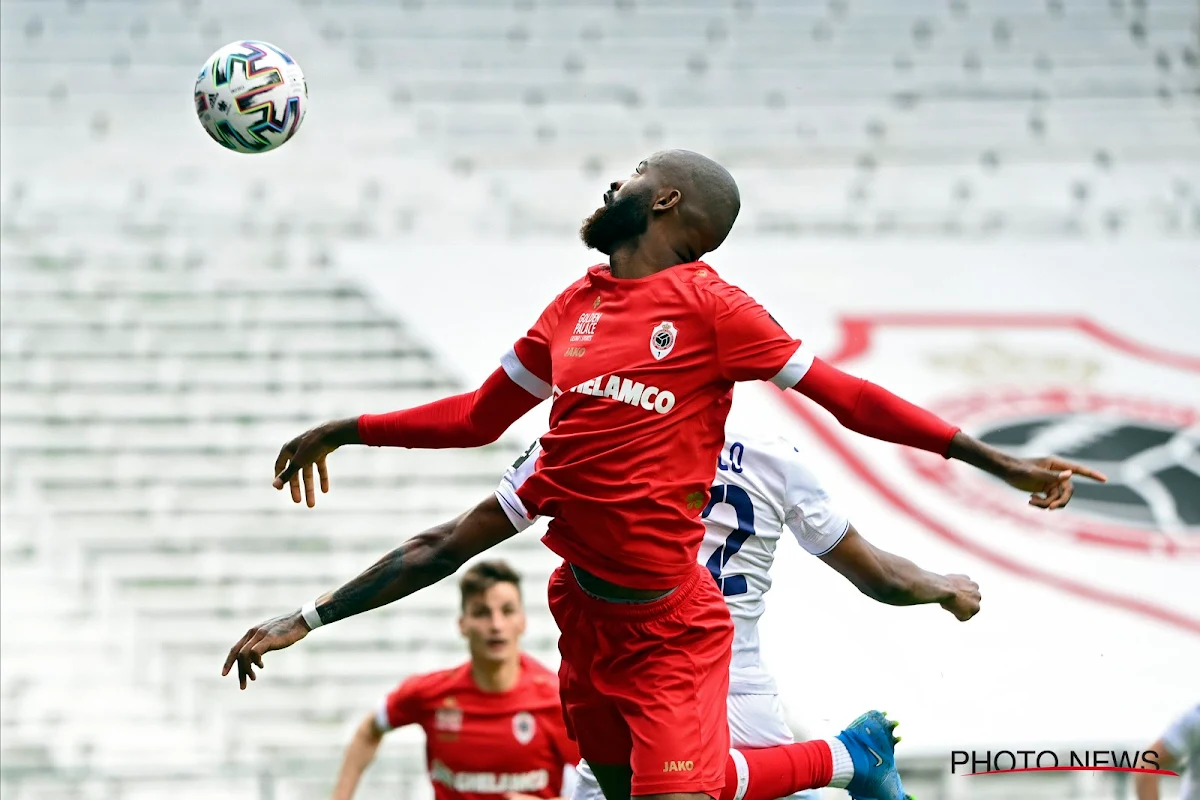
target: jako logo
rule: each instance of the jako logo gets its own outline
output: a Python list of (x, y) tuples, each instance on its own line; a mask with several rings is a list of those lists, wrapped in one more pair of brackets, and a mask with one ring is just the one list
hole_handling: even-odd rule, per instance
[(692, 760), (682, 761), (674, 760), (676, 761), (665, 761), (663, 772), (690, 771), (694, 770), (694, 763)]
[(653, 410), (661, 414), (666, 414), (672, 409), (676, 401), (674, 394), (668, 390), (663, 390), (655, 386), (646, 386), (642, 383), (620, 378), (616, 375), (598, 377), (571, 388), (570, 392), (599, 397), (609, 397), (628, 404), (641, 407), (646, 410)]

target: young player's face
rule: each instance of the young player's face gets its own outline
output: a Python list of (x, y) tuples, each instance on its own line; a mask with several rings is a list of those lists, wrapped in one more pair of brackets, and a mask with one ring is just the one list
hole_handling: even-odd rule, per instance
[(520, 639), (525, 630), (526, 620), (520, 593), (514, 584), (501, 582), (493, 585), (484, 592), (467, 598), (459, 623), (462, 634), (467, 640), (472, 661), (507, 661), (519, 655)]

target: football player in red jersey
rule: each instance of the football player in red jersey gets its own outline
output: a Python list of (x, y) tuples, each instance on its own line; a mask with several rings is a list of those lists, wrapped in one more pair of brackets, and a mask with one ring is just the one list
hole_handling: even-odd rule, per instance
[[(736, 381), (766, 380), (814, 399), (852, 431), (968, 462), (1031, 494), (1031, 505), (1059, 509), (1070, 499), (1072, 473), (1103, 480), (1100, 474), (1057, 458), (1015, 459), (968, 436), (952, 425), (878, 387), (827, 365), (783, 330), (761, 306), (698, 259), (724, 242), (741, 207), (737, 184), (722, 166), (693, 152), (664, 151), (641, 163), (629, 180), (615, 181), (581, 231), (585, 244), (610, 256), (560, 294), (478, 390), (412, 409), (325, 423), (286, 443), (277, 460), (275, 487), (291, 486), (293, 499), (314, 504), (313, 465), (328, 491), (327, 455), (349, 443), (416, 448), (469, 447), (490, 443), (542, 400), (554, 398), (536, 474), (519, 491), (528, 513), (553, 518), (543, 542), (564, 559), (548, 590), (560, 634), (562, 701), (573, 733), (609, 800), (629, 796), (716, 797), (726, 788), (728, 732), (725, 703), (732, 624), (720, 593), (695, 559), (704, 531), (697, 517), (703, 508)], [(850, 793), (885, 800), (904, 797), (898, 782), (867, 769), (867, 751), (877, 763), (891, 762), (891, 744), (874, 740), (859, 751), (831, 743), (809, 755), (838, 781), (838, 765), (854, 757)], [(738, 800), (762, 800), (787, 794), (754, 779), (757, 762), (775, 758), (767, 749), (749, 756), (751, 783)], [(314, 620), (324, 620), (326, 596), (312, 611)], [(768, 769), (799, 770), (795, 763), (772, 762)], [(865, 728), (876, 730), (885, 723), (875, 718)]]
[(572, 778), (579, 754), (565, 727), (559, 697), (558, 680), (552, 672), (519, 649), (526, 622), (518, 574), (503, 561), (478, 562), (465, 572), (460, 583), (462, 611), (458, 626), (468, 645), (471, 660), (454, 668), (409, 678), (385, 698), (376, 712), (364, 718), (347, 749), (333, 795), (334, 800), (351, 800), (363, 772), (373, 759), (385, 733), (405, 725), (418, 724), (425, 730), (427, 765), (437, 800), (495, 800), (497, 795), (554, 798), (572, 794), (564, 782)]

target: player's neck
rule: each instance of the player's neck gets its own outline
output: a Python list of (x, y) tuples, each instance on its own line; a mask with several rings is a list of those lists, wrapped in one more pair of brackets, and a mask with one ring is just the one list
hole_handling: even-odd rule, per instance
[(635, 279), (644, 278), (670, 268), (693, 260), (664, 243), (647, 241), (643, 238), (616, 248), (609, 258), (610, 270), (613, 277), (620, 279)]
[(514, 688), (520, 679), (521, 671), (521, 665), (519, 656), (513, 659), (499, 662), (474, 661), (471, 666), (473, 680), (482, 691), (489, 693), (497, 693), (509, 691)]

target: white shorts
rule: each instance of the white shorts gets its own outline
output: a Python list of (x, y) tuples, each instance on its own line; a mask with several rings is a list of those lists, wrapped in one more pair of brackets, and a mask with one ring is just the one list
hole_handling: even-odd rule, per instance
[[(727, 712), (732, 748), (759, 748), (794, 743), (794, 738), (786, 720), (782, 705), (777, 695), (765, 694), (738, 694), (727, 697)], [(569, 800), (606, 800), (588, 764), (581, 760), (577, 769), (577, 781)], [(795, 800), (818, 800), (821, 796), (817, 790), (806, 790), (790, 796)]]

